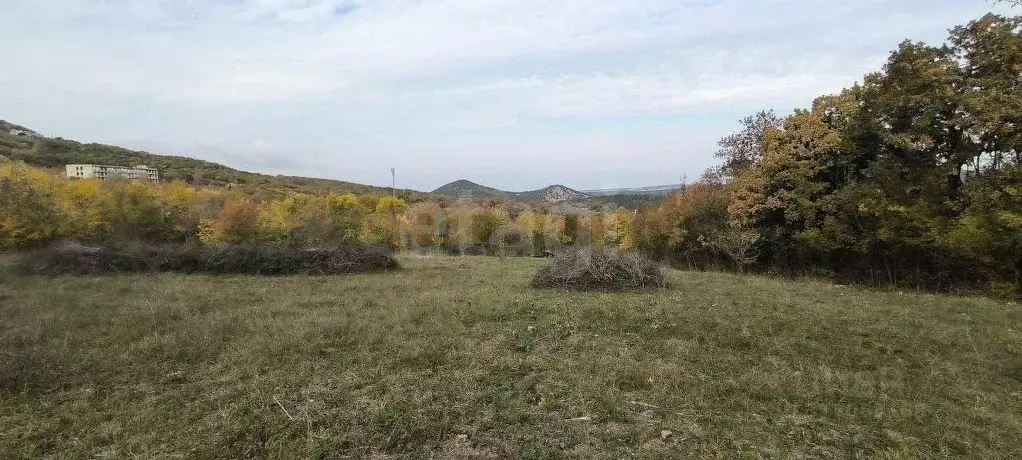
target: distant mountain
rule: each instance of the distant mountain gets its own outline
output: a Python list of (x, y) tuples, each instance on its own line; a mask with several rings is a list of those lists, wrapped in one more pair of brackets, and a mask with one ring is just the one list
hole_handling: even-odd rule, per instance
[(519, 200), (527, 202), (536, 202), (559, 203), (587, 198), (586, 194), (561, 185), (552, 185), (539, 190), (514, 193), (510, 195)]
[(672, 184), (670, 185), (663, 185), (639, 187), (627, 188), (617, 188), (590, 190), (581, 191), (586, 195), (593, 196), (633, 195), (667, 195), (684, 187), (684, 184)]
[(561, 185), (553, 185), (537, 190), (521, 192), (510, 192), (484, 186), (467, 180), (461, 179), (438, 188), (430, 193), (468, 199), (508, 199), (534, 203), (560, 203), (587, 198), (586, 194)]
[[(63, 169), (65, 164), (147, 165), (159, 169), (161, 178), (167, 180), (179, 180), (202, 186), (225, 187), (230, 184), (234, 189), (253, 195), (277, 195), (295, 192), (319, 195), (331, 193), (347, 193), (385, 195), (391, 195), (391, 188), (366, 185), (336, 180), (315, 178), (262, 174), (237, 170), (217, 163), (181, 156), (160, 155), (103, 144), (84, 144), (69, 140), (42, 137), (32, 130), (0, 119), (0, 156), (39, 167)], [(399, 189), (395, 192), (401, 198), (412, 201), (422, 201), (429, 198), (425, 193)]]
[(481, 198), (507, 198), (510, 194), (504, 191), (484, 186), (464, 179), (461, 179), (441, 186), (430, 193), (470, 199)]

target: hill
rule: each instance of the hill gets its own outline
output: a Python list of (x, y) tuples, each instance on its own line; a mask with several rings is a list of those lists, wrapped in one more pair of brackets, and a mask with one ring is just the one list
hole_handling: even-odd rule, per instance
[(588, 198), (586, 194), (561, 185), (552, 185), (542, 189), (531, 191), (512, 193), (512, 196), (521, 201), (530, 202), (559, 203)]
[[(390, 195), (390, 188), (366, 185), (337, 180), (279, 175), (271, 175), (241, 171), (221, 164), (183, 156), (160, 155), (108, 145), (91, 143), (85, 144), (70, 140), (32, 136), (10, 136), (10, 129), (33, 131), (0, 119), (0, 155), (13, 160), (18, 160), (34, 166), (49, 168), (61, 168), (66, 164), (80, 163), (91, 164), (130, 165), (145, 164), (159, 169), (162, 178), (169, 180), (179, 180), (199, 186), (225, 187), (229, 184), (243, 192), (254, 195), (277, 195), (290, 192), (296, 192), (313, 194), (344, 193)], [(397, 196), (410, 201), (422, 201), (428, 198), (427, 194), (411, 190), (397, 190)]]
[(446, 184), (430, 192), (434, 194), (470, 199), (489, 198), (507, 198), (510, 194), (504, 191), (484, 186), (464, 179), (462, 179)]
[(4, 120), (0, 120), (0, 133), (5, 134), (11, 134), (17, 136), (34, 136), (41, 137), (37, 132), (23, 126), (10, 123)]
[(518, 192), (509, 192), (481, 185), (464, 179), (461, 179), (441, 186), (430, 193), (469, 199), (506, 199), (534, 203), (545, 203), (552, 204), (573, 201), (588, 198), (586, 194), (562, 185), (553, 185), (537, 190)]

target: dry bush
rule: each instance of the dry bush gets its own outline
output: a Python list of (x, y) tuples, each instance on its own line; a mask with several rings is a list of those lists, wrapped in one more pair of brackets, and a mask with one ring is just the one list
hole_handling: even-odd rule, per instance
[(494, 231), (490, 238), (490, 250), (492, 254), (503, 256), (526, 256), (531, 254), (532, 248), (532, 241), (527, 230), (523, 226), (515, 224), (507, 224)]
[(61, 243), (51, 247), (24, 254), (18, 260), (17, 269), (23, 273), (51, 276), (138, 272), (168, 272), (224, 274), (283, 275), (328, 275), (370, 272), (398, 268), (398, 264), (390, 249), (384, 247), (356, 245), (332, 248), (310, 249), (298, 249), (274, 246), (229, 245), (206, 246), (190, 245), (164, 246), (149, 246), (139, 245), (108, 247), (89, 247), (74, 243)]
[(575, 290), (627, 290), (657, 288), (663, 288), (667, 285), (664, 273), (656, 263), (636, 252), (620, 252), (597, 248), (584, 248), (560, 254), (551, 265), (541, 268), (532, 279), (532, 286), (538, 288), (563, 288)]

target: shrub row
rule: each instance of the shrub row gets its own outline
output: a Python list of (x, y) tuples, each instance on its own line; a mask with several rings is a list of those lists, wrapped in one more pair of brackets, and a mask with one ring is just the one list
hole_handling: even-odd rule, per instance
[(370, 272), (398, 268), (398, 264), (390, 249), (382, 246), (356, 245), (332, 248), (300, 249), (275, 246), (226, 245), (210, 246), (188, 245), (158, 246), (132, 245), (109, 247), (91, 247), (73, 243), (61, 243), (50, 247), (24, 254), (18, 259), (17, 268), (22, 273), (51, 276), (141, 272), (162, 272), (269, 275), (326, 275)]

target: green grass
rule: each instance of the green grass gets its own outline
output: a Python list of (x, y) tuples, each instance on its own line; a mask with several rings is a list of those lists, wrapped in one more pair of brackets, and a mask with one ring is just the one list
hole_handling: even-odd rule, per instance
[(979, 298), (876, 291), (812, 281), (799, 282), (715, 273), (670, 272), (672, 289), (650, 293), (574, 293), (532, 290), (526, 286), (540, 259), (408, 258), (400, 272), (336, 277), (228, 277), (165, 275), (44, 279), (7, 274), (0, 278), (0, 458), (775, 458), (1022, 458), (1022, 308), (1015, 303)]

